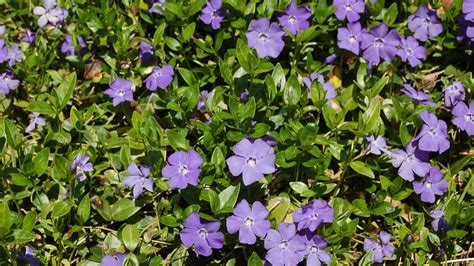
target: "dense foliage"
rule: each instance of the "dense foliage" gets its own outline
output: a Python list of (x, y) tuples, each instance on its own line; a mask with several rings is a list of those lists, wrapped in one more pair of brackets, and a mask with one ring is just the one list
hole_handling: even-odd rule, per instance
[(432, 265), (448, 262), (468, 263), (473, 257), (473, 158), (474, 114), (472, 65), (474, 32), (474, 0), (423, 0), (407, 1), (361, 0), (262, 0), (57, 0), (0, 0), (0, 249), (0, 265), (204, 265), (208, 264), (229, 265), (366, 265), (374, 263)]

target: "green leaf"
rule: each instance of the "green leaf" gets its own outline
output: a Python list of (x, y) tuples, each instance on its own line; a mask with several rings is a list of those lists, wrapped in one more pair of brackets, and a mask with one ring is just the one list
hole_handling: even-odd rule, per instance
[(127, 225), (123, 228), (121, 233), (122, 239), (122, 241), (127, 249), (131, 251), (134, 251), (136, 247), (137, 247), (140, 240), (140, 233), (138, 229), (137, 228), (136, 224), (132, 224), (134, 225)]
[(86, 194), (82, 199), (78, 207), (78, 208), (77, 212), (81, 220), (81, 223), (84, 224), (88, 219), (90, 215), (90, 203), (89, 194)]
[(260, 259), (260, 258), (256, 252), (252, 252), (252, 253), (248, 260), (247, 265), (250, 266), (263, 266), (262, 259)]
[(10, 228), (12, 226), (13, 222), (11, 218), (11, 214), (10, 210), (8, 206), (8, 202), (5, 198), (4, 200), (3, 198), (2, 203), (0, 206), (0, 234), (7, 232)]
[(10, 121), (11, 120), (5, 119), (4, 122), (4, 128), (7, 141), (7, 143), (13, 147), (13, 148), (17, 149), (18, 147), (22, 142), (22, 136), (19, 131), (15, 124)]
[(189, 70), (184, 68), (178, 68), (178, 70), (180, 74), (188, 86), (191, 86), (196, 84), (197, 82), (195, 77), (192, 71)]
[(56, 201), (53, 206), (51, 214), (52, 219), (53, 218), (58, 218), (68, 214), (70, 212), (71, 208), (71, 206), (68, 201)]
[(123, 221), (127, 219), (137, 212), (140, 208), (136, 207), (135, 206), (133, 202), (126, 198), (122, 198), (116, 202), (111, 206), (111, 216), (114, 221)]
[(308, 188), (306, 184), (302, 182), (296, 181), (298, 182), (290, 182), (289, 184), (292, 189), (299, 194), (303, 193), (304, 191), (308, 190)]
[(193, 35), (196, 27), (196, 23), (194, 22), (193, 22), (189, 24), (184, 28), (182, 35), (183, 40), (186, 41), (190, 39)]
[(372, 211), (373, 214), (378, 215), (384, 215), (392, 212), (396, 210), (395, 209), (390, 203), (386, 202), (381, 202), (383, 203), (377, 204), (377, 205)]
[(32, 232), (21, 229), (15, 229), (12, 234), (6, 237), (6, 242), (9, 244), (21, 244), (29, 242), (35, 239), (36, 238), (36, 234), (32, 233)]
[(366, 111), (363, 115), (363, 126), (364, 124), (362, 131), (365, 135), (366, 134), (374, 130), (376, 127), (379, 117), (380, 117), (381, 105), (379, 102), (372, 102), (368, 109)]
[(32, 186), (33, 184), (29, 178), (21, 174), (17, 173), (10, 173), (11, 181), (14, 184), (18, 186), (26, 187), (28, 186)]
[(283, 94), (284, 102), (287, 104), (295, 105), (299, 102), (301, 95), (301, 87), (296, 76), (292, 74), (286, 83), (284, 90), (284, 96)]
[(49, 155), (50, 153), (49, 148), (44, 148), (34, 157), (33, 162), (34, 166), (37, 176), (41, 176), (46, 170), (48, 167)]
[(74, 72), (70, 74), (61, 82), (61, 83), (59, 87), (56, 90), (56, 95), (58, 98), (59, 105), (57, 109), (61, 110), (66, 106), (68, 102), (71, 98), (73, 94), (76, 83), (76, 78), (77, 80), (76, 73)]
[(462, 237), (466, 236), (467, 232), (463, 230), (453, 229), (455, 230), (449, 230), (447, 233), (449, 237), (456, 238), (464, 238)]
[(275, 225), (277, 225), (285, 219), (288, 213), (288, 211), (290, 207), (291, 202), (289, 198), (285, 197), (275, 197), (270, 200), (268, 204), (270, 211), (269, 219), (275, 221)]
[(364, 162), (360, 161), (354, 161), (349, 164), (349, 165), (354, 171), (360, 174), (368, 177), (374, 180), (375, 176), (373, 172)]
[(241, 66), (246, 72), (250, 73), (252, 72), (252, 68), (249, 63), (248, 59), (249, 55), (251, 52), (249, 48), (245, 42), (240, 39), (238, 39), (237, 42), (236, 52), (237, 58)]
[(27, 213), (23, 219), (22, 229), (28, 231), (32, 231), (35, 225), (36, 221), (36, 219), (37, 215), (35, 211), (31, 211)]
[(43, 101), (33, 101), (28, 105), (26, 109), (31, 112), (36, 112), (40, 114), (49, 115), (53, 115), (56, 113), (51, 104), (49, 104)]
[(392, 26), (395, 21), (397, 17), (398, 13), (397, 3), (392, 3), (385, 13), (383, 17), (383, 21), (389, 26)]
[(246, 103), (241, 105), (239, 108), (239, 114), (240, 122), (243, 122), (244, 120), (249, 118), (252, 119), (254, 118), (256, 110), (256, 104), (255, 99), (254, 97), (250, 97)]
[(230, 186), (225, 189), (221, 192), (220, 192), (218, 197), (219, 199), (219, 212), (217, 213), (229, 213), (233, 212), (233, 209), (237, 201), (240, 190), (240, 184), (237, 184), (237, 186)]

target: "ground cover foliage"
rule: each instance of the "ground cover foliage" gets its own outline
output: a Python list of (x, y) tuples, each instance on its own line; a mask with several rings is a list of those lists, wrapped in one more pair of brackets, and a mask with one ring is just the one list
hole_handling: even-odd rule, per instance
[(32, 1), (0, 0), (0, 260), (2, 265), (302, 265), (439, 264), (446, 262), (468, 263), (473, 256), (473, 155), (474, 115), (472, 66), (474, 31), (474, 0), (452, 0), (434, 1), (334, 0), (293, 1), (285, 0), (165, 0), (57, 0)]

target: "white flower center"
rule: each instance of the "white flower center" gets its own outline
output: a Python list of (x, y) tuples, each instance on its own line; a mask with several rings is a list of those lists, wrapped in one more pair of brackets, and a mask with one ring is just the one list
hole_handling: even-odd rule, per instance
[(426, 185), (427, 188), (431, 188), (432, 186), (432, 182), (427, 182)]
[(117, 95), (121, 97), (123, 97), (125, 95), (125, 91), (121, 89), (119, 91), (118, 89)]
[(407, 48), (406, 51), (407, 55), (411, 56), (412, 54), (413, 56), (413, 50), (411, 48)]
[(425, 18), (422, 23), (423, 27), (426, 28), (430, 26), (431, 24), (431, 22), (429, 18)]
[(296, 23), (296, 17), (292, 15), (290, 15), (288, 19), (288, 22), (293, 25)]
[(76, 169), (79, 170), (83, 169), (81, 168), (83, 167), (79, 164), (80, 165), (77, 165)]
[(310, 221), (311, 220), (315, 220), (318, 219), (318, 214), (314, 212), (311, 212), (309, 216)]
[(436, 135), (437, 135), (437, 131), (436, 128), (429, 128), (428, 133), (429, 131), (429, 134), (433, 136)]
[(348, 37), (349, 42), (352, 43), (353, 43), (357, 41), (357, 37), (353, 34), (350, 34)]
[(254, 222), (252, 218), (248, 217), (244, 220), (244, 224), (247, 226), (253, 226)]
[(263, 33), (259, 35), (259, 41), (262, 42), (266, 42), (268, 38), (269, 37), (265, 34)]
[(249, 158), (247, 161), (247, 165), (251, 167), (255, 167), (256, 163), (256, 159), (252, 158)]
[(345, 11), (352, 11), (353, 7), (351, 6), (353, 5), (348, 4), (344, 5), (344, 7)]
[(312, 253), (318, 253), (319, 252), (319, 248), (315, 245), (312, 245), (310, 249)]
[(198, 230), (198, 234), (201, 239), (203, 239), (207, 238), (208, 234), (207, 230), (204, 228), (202, 228)]
[(218, 17), (219, 17), (219, 13), (218, 10), (214, 10), (211, 15), (212, 18), (214, 19)]
[(153, 75), (156, 79), (157, 78), (161, 76), (162, 76), (162, 72), (160, 70), (155, 72), (154, 71)]
[(374, 41), (374, 46), (378, 47), (382, 47), (384, 44), (384, 40), (380, 38), (376, 38)]
[(283, 249), (287, 249), (288, 248), (288, 244), (287, 241), (283, 240), (282, 240), (279, 245), (280, 248)]
[(472, 114), (468, 113), (464, 115), (464, 117), (465, 121), (470, 122), (474, 121), (474, 116)]
[(189, 171), (187, 167), (188, 166), (182, 165), (181, 165), (178, 170), (178, 173), (183, 176), (187, 174)]

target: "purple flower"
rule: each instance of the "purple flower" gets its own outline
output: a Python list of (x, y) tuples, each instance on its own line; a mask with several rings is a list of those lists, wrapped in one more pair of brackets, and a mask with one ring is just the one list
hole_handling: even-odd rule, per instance
[(406, 147), (406, 151), (402, 150), (396, 150), (391, 152), (392, 161), (392, 165), (398, 168), (398, 175), (402, 177), (405, 180), (410, 181), (414, 181), (414, 173), (421, 177), (425, 176), (430, 170), (431, 166), (428, 162), (429, 158), (429, 152), (423, 151), (417, 148), (417, 142), (412, 140), (408, 143)]
[(125, 260), (127, 254), (116, 252), (110, 255), (105, 255), (102, 259), (100, 265), (101, 266), (122, 266)]
[(268, 232), (264, 242), (264, 246), (267, 252), (265, 259), (273, 265), (296, 265), (304, 259), (304, 255), (306, 248), (305, 241), (305, 237), (296, 234), (296, 225), (283, 222), (278, 225), (278, 231), (271, 229)]
[(250, 94), (248, 90), (247, 89), (241, 93), (240, 96), (240, 100), (243, 101), (247, 101), (249, 97)]
[(311, 16), (311, 12), (308, 6), (302, 6), (298, 7), (295, 0), (291, 0), (291, 1), (284, 14), (278, 14), (277, 17), (281, 25), (290, 32), (294, 35), (296, 35), (298, 31), (303, 31), (309, 28), (309, 24), (308, 20)]
[(419, 59), (424, 59), (426, 56), (426, 51), (424, 47), (423, 46), (419, 46), (418, 42), (414, 37), (410, 36), (406, 38), (408, 39), (401, 38), (401, 46), (399, 50), (398, 49), (398, 54), (404, 63), (408, 60), (408, 61), (412, 67), (414, 67), (422, 63)]
[(187, 151), (189, 152), (181, 151), (176, 152), (169, 156), (167, 165), (162, 169), (162, 175), (166, 178), (170, 178), (170, 187), (173, 188), (185, 189), (189, 184), (194, 186), (198, 185), (199, 176), (201, 171), (200, 166), (203, 162), (202, 157), (194, 150)]
[(416, 105), (421, 104), (436, 107), (435, 103), (431, 101), (429, 95), (423, 92), (415, 90), (413, 87), (407, 84), (403, 85), (405, 89), (401, 89), (402, 92), (412, 99), (413, 103)]
[(338, 28), (338, 47), (352, 52), (357, 55), (359, 54), (360, 50), (360, 44), (362, 33), (362, 29), (360, 23), (356, 22), (358, 23), (349, 23), (346, 29), (342, 27)]
[(10, 71), (6, 71), (0, 75), (0, 94), (2, 94), (6, 95), (10, 93), (10, 91), (12, 91), (16, 89), (19, 85), (19, 80), (13, 79), (14, 77), (12, 72)]
[(256, 243), (256, 236), (263, 238), (267, 233), (271, 226), (269, 221), (266, 219), (269, 213), (263, 204), (257, 201), (253, 203), (251, 208), (247, 201), (244, 199), (235, 206), (233, 213), (234, 215), (227, 217), (226, 223), (228, 232), (231, 234), (235, 234), (238, 230), (239, 234), (239, 242), (245, 244), (249, 244), (251, 245)]
[(0, 39), (0, 63), (3, 63), (8, 60), (8, 47), (5, 46), (5, 40), (1, 38)]
[(195, 252), (199, 255), (206, 256), (210, 256), (212, 253), (212, 249), (222, 249), (224, 242), (224, 237), (223, 233), (219, 232), (220, 222), (218, 221), (208, 221), (201, 218), (197, 213), (193, 212), (186, 219), (183, 224), (184, 226), (180, 233), (180, 238), (185, 247), (189, 248), (194, 245)]
[(259, 180), (264, 177), (264, 174), (270, 174), (276, 171), (275, 164), (275, 158), (274, 149), (262, 139), (257, 139), (252, 142), (245, 138), (244, 138), (235, 145), (233, 151), (235, 155), (229, 157), (226, 161), (230, 171), (233, 176), (237, 176), (242, 174), (243, 183), (247, 186)]
[(377, 155), (381, 155), (382, 151), (383, 152), (389, 153), (387, 149), (386, 148), (386, 141), (384, 137), (383, 136), (379, 136), (376, 138), (372, 135), (367, 135), (365, 138), (369, 143), (366, 149), (368, 152)]
[(474, 101), (471, 101), (469, 107), (463, 102), (460, 102), (453, 108), (452, 113), (455, 117), (451, 122), (462, 130), (466, 131), (469, 136), (474, 136)]
[(333, 4), (336, 9), (335, 15), (339, 21), (343, 21), (347, 17), (348, 21), (352, 23), (357, 21), (361, 18), (359, 14), (363, 13), (365, 9), (365, 5), (363, 1), (359, 0), (334, 0)]
[(60, 8), (56, 8), (56, 1), (54, 0), (43, 0), (43, 7), (39, 6), (34, 7), (33, 12), (36, 15), (40, 15), (40, 18), (38, 20), (38, 24), (40, 27), (44, 27), (48, 22), (53, 26), (55, 26), (64, 20), (68, 15), (68, 11), (64, 9)]
[(331, 255), (327, 253), (324, 249), (328, 244), (328, 242), (323, 238), (317, 235), (307, 234), (306, 235), (306, 248), (305, 253), (307, 256), (307, 266), (312, 265), (310, 266), (317, 265), (321, 265), (321, 261), (325, 264), (330, 264), (332, 259), (331, 260)]
[(225, 18), (225, 14), (222, 10), (222, 0), (209, 0), (206, 4), (206, 5), (201, 11), (202, 13), (200, 18), (202, 22), (208, 25), (211, 24), (213, 30), (219, 29), (221, 25), (220, 26), (221, 21)]
[(156, 58), (154, 54), (154, 47), (146, 42), (142, 41), (140, 43), (139, 49), (140, 48), (139, 52), (140, 58), (142, 62), (144, 65), (148, 65), (154, 63), (156, 60)]
[(416, 139), (418, 140), (418, 146), (421, 150), (426, 151), (431, 151), (440, 153), (440, 154), (449, 149), (450, 145), (447, 132), (447, 127), (446, 123), (442, 120), (438, 120), (436, 116), (430, 112), (426, 110), (420, 111), (420, 116), (424, 123), (422, 127), (421, 132), (417, 135)]
[(46, 122), (44, 118), (40, 117), (38, 113), (34, 112), (30, 115), (30, 123), (25, 130), (25, 133), (28, 133), (35, 129), (36, 125), (44, 127), (46, 124)]
[[(78, 54), (74, 46), (72, 36), (69, 34), (67, 34), (64, 41), (61, 46), (61, 52), (67, 55), (68, 56), (74, 56)], [(87, 46), (84, 40), (80, 35), (77, 40), (78, 44), (80, 47), (79, 55), (83, 55), (87, 50)]]
[(145, 79), (146, 88), (151, 91), (155, 91), (158, 87), (162, 89), (166, 88), (172, 82), (174, 74), (174, 71), (171, 65), (166, 65), (162, 67), (164, 68), (159, 67), (155, 67), (152, 69), (152, 73)]
[(445, 103), (445, 107), (449, 108), (453, 108), (457, 103), (464, 100), (465, 98), (465, 92), (463, 83), (455, 81), (450, 85), (443, 90), (442, 93), (444, 95)]
[(0, 25), (0, 36), (4, 34), (5, 30), (5, 25)]
[(207, 110), (206, 100), (207, 100), (209, 93), (207, 90), (202, 90), (199, 96), (198, 103), (197, 103), (195, 108), (198, 110)]
[(435, 231), (439, 231), (441, 229), (449, 230), (449, 226), (446, 221), (445, 218), (445, 214), (443, 211), (436, 209), (429, 215), (434, 219), (432, 222), (432, 226)]
[(25, 251), (24, 254), (21, 250), (18, 254), (18, 258), (23, 261), (27, 263), (31, 266), (40, 266), (40, 262), (39, 258), (35, 256), (35, 251), (31, 248), (28, 246), (25, 247)]
[(147, 178), (150, 172), (150, 167), (142, 165), (138, 166), (133, 162), (132, 162), (127, 169), (127, 173), (132, 175), (126, 177), (122, 182), (130, 188), (134, 187), (133, 188), (133, 195), (135, 198), (141, 195), (144, 188), (150, 192), (153, 192), (153, 187), (154, 183), (151, 179)]
[(9, 64), (10, 66), (14, 66), (15, 64), (15, 62), (22, 62), (23, 58), (20, 50), (18, 45), (12, 45), (10, 49), (9, 48), (8, 53), (5, 61), (9, 60)]
[(80, 175), (79, 177), (79, 181), (84, 181), (86, 178), (84, 171), (85, 172), (93, 171), (93, 167), (91, 163), (88, 162), (89, 158), (88, 156), (84, 155), (78, 155), (80, 154), (76, 155), (70, 167), (72, 172), (74, 170), (76, 175)]
[(154, 13), (156, 14), (163, 15), (162, 11), (160, 10), (164, 10), (165, 6), (164, 7), (166, 0), (159, 0), (156, 2), (152, 3), (152, 4), (149, 10), (150, 13)]
[(32, 44), (35, 42), (36, 37), (37, 33), (33, 31), (32, 32), (29, 28), (28, 30), (27, 28), (26, 33), (24, 37), (21, 41), (24, 42)]
[(293, 215), (293, 222), (298, 226), (298, 230), (309, 229), (312, 233), (319, 227), (321, 223), (332, 223), (334, 220), (334, 209), (326, 202), (322, 200), (314, 200), (300, 208), (296, 209), (295, 213)]
[(414, 14), (408, 17), (408, 27), (414, 34), (415, 38), (421, 41), (426, 41), (428, 38), (428, 36), (435, 37), (439, 35), (443, 30), (443, 28), (435, 11), (430, 9), (426, 5), (421, 5)]
[(122, 102), (129, 101), (133, 101), (133, 92), (132, 90), (133, 82), (129, 80), (125, 79), (116, 78), (110, 85), (108, 89), (104, 91), (104, 93), (114, 100), (112, 106), (116, 106)]
[(461, 26), (461, 27), (456, 37), (458, 41), (463, 41), (461, 40), (466, 39), (466, 44), (469, 48), (474, 40), (474, 21), (470, 21), (465, 19), (465, 15), (464, 14), (460, 14), (459, 18), (458, 16), (458, 21)]
[(327, 82), (324, 80), (324, 76), (318, 73), (311, 73), (310, 78), (306, 77), (303, 77), (303, 81), (308, 91), (308, 98), (311, 98), (310, 91), (311, 86), (313, 81), (317, 80), (323, 87), (326, 92), (325, 99), (327, 99), (327, 103), (328, 105), (332, 105), (332, 101), (331, 100), (337, 96), (335, 89), (331, 82)]
[(400, 36), (396, 30), (390, 30), (385, 23), (381, 23), (381, 24), (372, 28), (370, 32), (366, 31), (362, 33), (361, 47), (363, 51), (364, 49), (363, 57), (367, 60), (372, 64), (376, 65), (380, 63), (380, 58), (384, 59), (384, 60), (389, 62), (396, 56), (398, 49), (397, 47), (400, 43)]
[(466, 20), (474, 22), (474, 1), (470, 0), (464, 0), (462, 6), (462, 12), (464, 15), (464, 17)]
[(389, 258), (391, 258), (394, 254), (394, 248), (393, 246), (388, 244), (391, 238), (391, 234), (385, 231), (381, 231), (379, 237), (380, 243), (377, 242), (368, 237), (364, 239), (364, 251), (367, 251), (372, 250), (372, 261), (376, 263), (382, 263), (383, 261), (383, 257), (385, 256)]
[(267, 17), (264, 17), (259, 19), (251, 21), (250, 25), (252, 29), (246, 32), (246, 35), (249, 47), (256, 49), (259, 58), (263, 58), (266, 56), (277, 58), (282, 51), (285, 44), (282, 38), (286, 33), (275, 23), (271, 23)]
[(447, 191), (448, 187), (448, 183), (442, 179), (443, 175), (439, 169), (435, 168), (431, 168), (429, 172), (426, 177), (424, 182), (414, 181), (413, 184), (414, 190), (416, 194), (421, 194), (421, 201), (431, 203), (435, 203), (435, 195), (443, 195)]
[(337, 55), (336, 54), (332, 54), (328, 56), (327, 56), (324, 61), (323, 63), (324, 65), (328, 65), (333, 64), (335, 60), (337, 57)]

